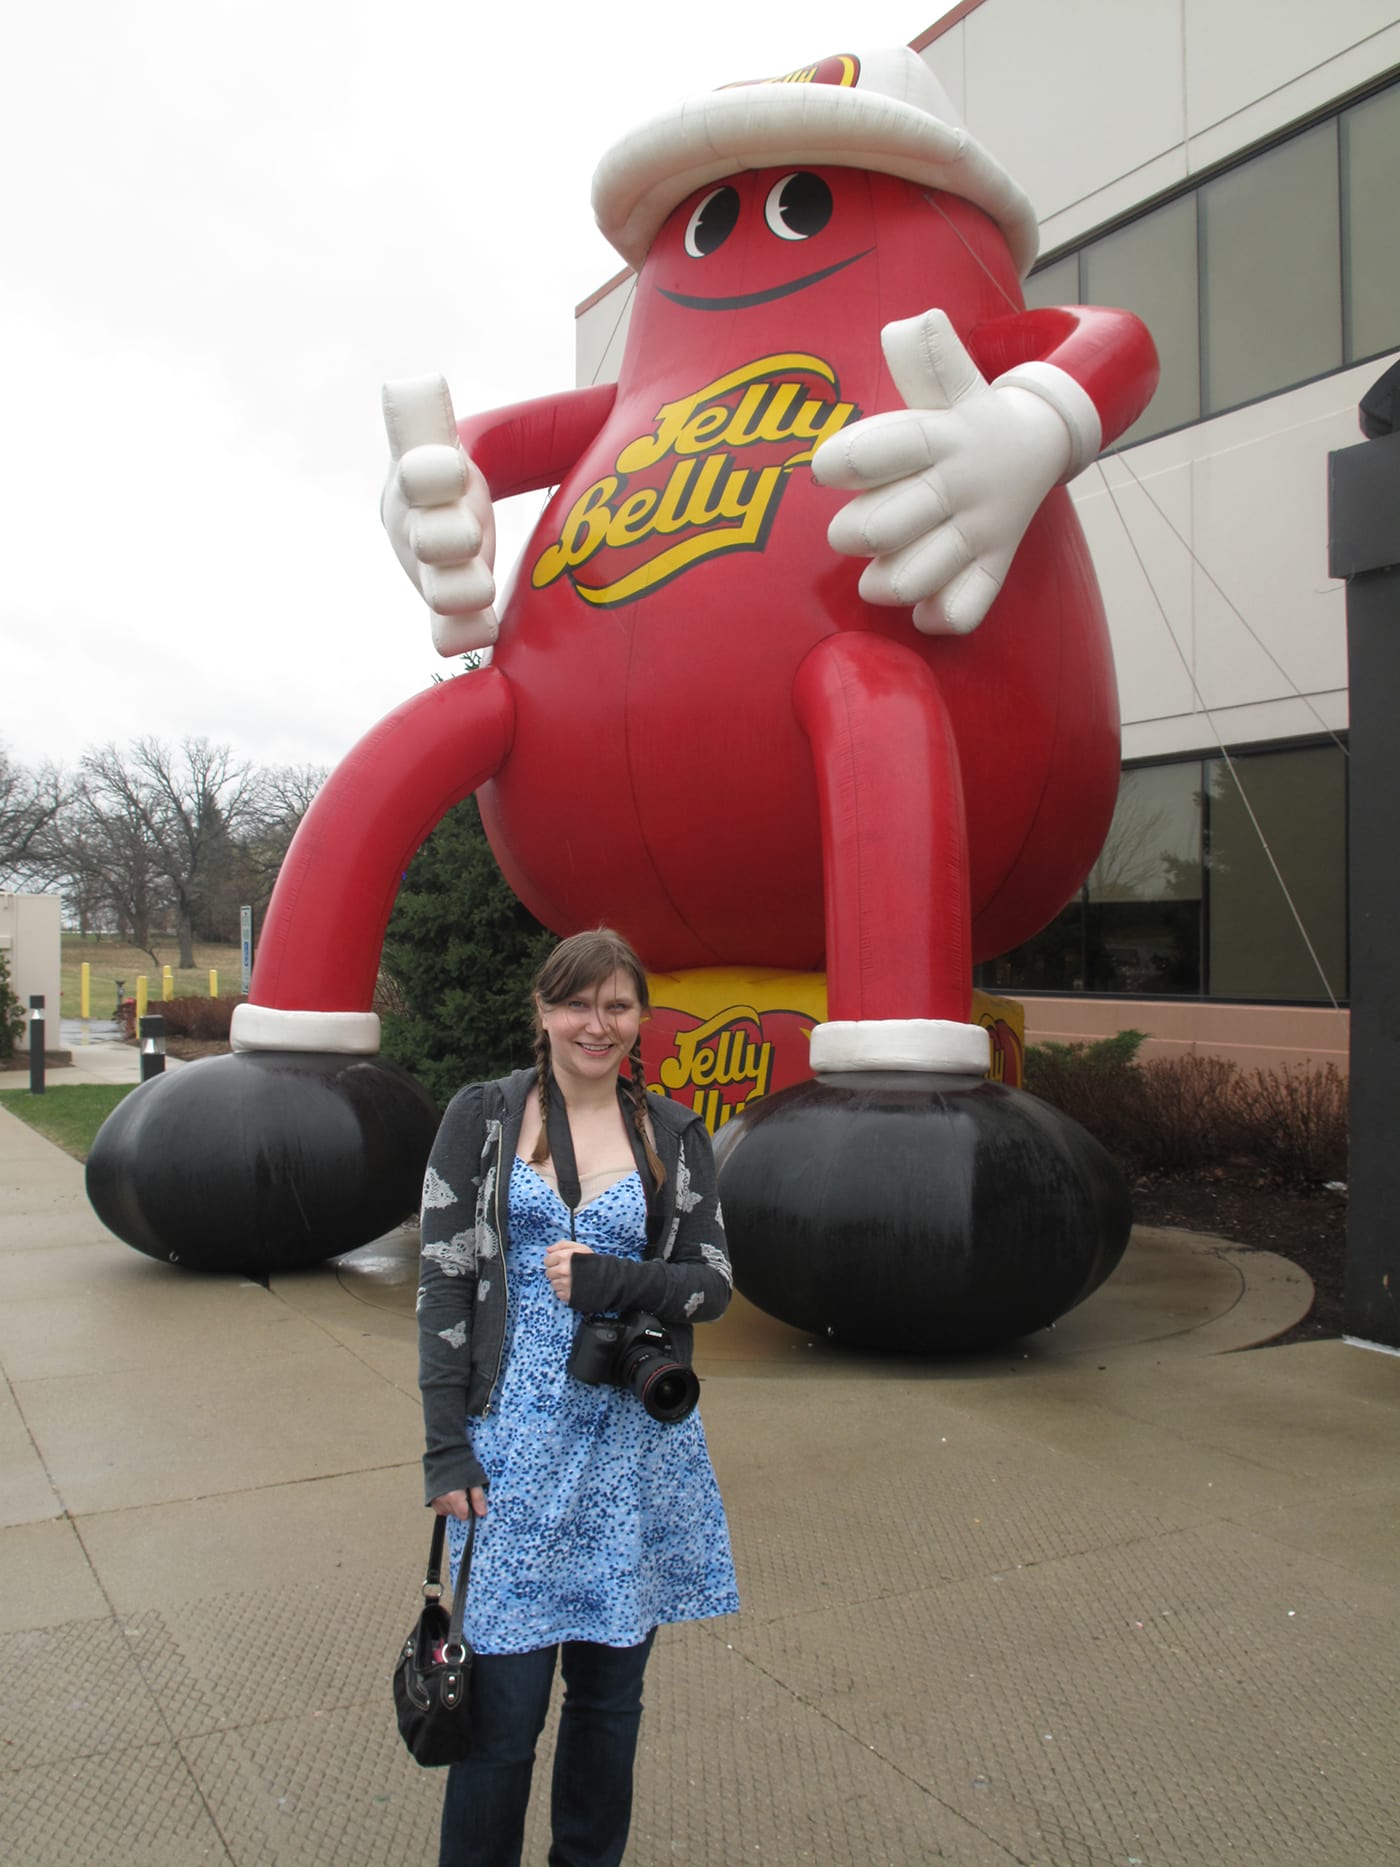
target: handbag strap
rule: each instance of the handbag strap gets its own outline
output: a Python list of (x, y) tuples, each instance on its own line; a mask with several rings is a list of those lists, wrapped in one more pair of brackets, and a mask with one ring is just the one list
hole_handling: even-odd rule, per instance
[[(473, 1509), (468, 1520), (469, 1526), (453, 1596), (446, 1647), (463, 1646), (462, 1633), (472, 1558), (478, 1519)], [(442, 1567), (445, 1545), (447, 1520), (445, 1516), (435, 1514), (423, 1591), (426, 1600), (434, 1601), (440, 1598)]]
[(464, 1648), (463, 1627), (471, 1565), (478, 1520), (476, 1512), (473, 1508), (470, 1515), (466, 1542), (462, 1555), (453, 1596), (448, 1635), (445, 1652), (455, 1646)]

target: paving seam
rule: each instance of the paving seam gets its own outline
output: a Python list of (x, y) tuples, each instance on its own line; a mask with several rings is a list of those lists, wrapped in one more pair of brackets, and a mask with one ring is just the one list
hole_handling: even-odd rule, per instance
[[(131, 1637), (127, 1624), (134, 1617), (118, 1614), (84, 1539), (81, 1523), (66, 1511), (98, 1590), (108, 1605), (109, 1615), (105, 1617), (118, 1635), (135, 1668), (142, 1685), (155, 1711), (157, 1721), (166, 1734), (166, 1742), (178, 1758), (193, 1791), (231, 1867), (236, 1867), (237, 1858), (207, 1797), (191, 1759), (187, 1755), (180, 1738), (169, 1721), (163, 1701), (151, 1682), (138, 1645)], [(110, 1755), (111, 1750), (93, 1753), (93, 1755)], [(102, 1625), (99, 1617), (91, 1624)]]
[[(963, 1574), (940, 1573), (914, 1585), (862, 1596), (842, 1594), (839, 1605), (842, 1611), (913, 1599), (945, 1589), (960, 1589), (1035, 1571), (1050, 1573), (1065, 1562), (1078, 1562), (1101, 1553), (1129, 1551), (1135, 1547), (1158, 1547), (1215, 1528), (1222, 1520), (1207, 1516), (1199, 1522), (1164, 1530), (1092, 1542), (1074, 1550), (1066, 1549), (1048, 1557), (1019, 1561), (1008, 1567)], [(794, 1626), (811, 1619), (828, 1617), (833, 1609), (829, 1601), (785, 1613), (764, 1613), (744, 1607), (738, 1618), (765, 1629)], [(1277, 1546), (1294, 1554), (1312, 1554), (1281, 1542)], [(1359, 1573), (1353, 1578), (1373, 1586), (1385, 1586)]]
[[(1308, 1544), (1296, 1542), (1262, 1527), (1248, 1516), (1238, 1518), (1224, 1516), (1213, 1521), (1259, 1539), (1277, 1549), (1329, 1567), (1352, 1582), (1400, 1593), (1400, 1584), (1382, 1579), (1348, 1562), (1343, 1555), (1325, 1553)], [(1396, 1487), (1392, 1484), (1353, 1491), (1330, 1493), (1318, 1502), (1333, 1505), (1343, 1500), (1375, 1497), (1396, 1502)], [(1294, 1504), (1265, 1507), (1263, 1515), (1282, 1515), (1297, 1508)]]
[[(331, 1345), (349, 1355), (384, 1385), (416, 1402), (422, 1398), (416, 1380), (407, 1385), (387, 1375), (341, 1338), (320, 1318), (296, 1307), (270, 1284), (261, 1286), (281, 1305), (286, 1313), (312, 1325), (323, 1334)], [(412, 1354), (412, 1342), (406, 1338), (404, 1344), (406, 1356)], [(344, 1290), (336, 1273), (337, 1288)], [(362, 1305), (367, 1308), (376, 1308), (371, 1305)]]
[(758, 1660), (732, 1643), (727, 1642), (736, 1660), (764, 1678), (787, 1699), (837, 1732), (849, 1743), (876, 1757), (883, 1765), (955, 1820), (971, 1830), (1019, 1867), (1036, 1867), (1036, 1863), (1013, 1851), (1002, 1839), (971, 1820), (963, 1810), (946, 1801), (931, 1787), (800, 1692), (781, 1676), (772, 1672)]
[(9, 1398), (22, 1425), (33, 1454), (44, 1474), (45, 1481), (55, 1504), (54, 1518), (69, 1516), (64, 1499), (35, 1435), (12, 1379), (6, 1370), (0, 1369)]
[[(1126, 1395), (1116, 1395), (1111, 1403), (1104, 1402), (1106, 1410), (1138, 1426), (1170, 1436), (1193, 1450), (1215, 1454), (1276, 1476), (1285, 1476), (1296, 1471), (1296, 1465), (1288, 1458), (1285, 1446), (1275, 1462), (1250, 1453), (1231, 1443), (1218, 1441), (1207, 1433), (1193, 1431), (1190, 1423), (1177, 1418), (1165, 1423), (1161, 1415), (1136, 1411), (1127, 1401)], [(1054, 1440), (1036, 1431), (1033, 1421), (1028, 1419), (1009, 1429), (1016, 1438), (1063, 1453)], [(986, 1418), (969, 1407), (959, 1408), (954, 1401), (951, 1406), (970, 1420), (982, 1421)], [(1361, 1401), (1357, 1405), (1369, 1405), (1389, 1417), (1394, 1417), (1394, 1410), (1383, 1403)], [(1235, 1353), (1250, 1354), (1252, 1350), (1230, 1350), (1202, 1359), (1224, 1361)], [(1124, 1484), (1142, 1488), (1140, 1481), (1117, 1474)], [(1090, 1461), (1086, 1453), (1074, 1452), (1065, 1455)], [(1095, 1466), (1095, 1470), (1112, 1475), (1112, 1468)], [(1306, 1482), (1321, 1484), (1322, 1480), (1307, 1476)]]
[[(420, 1470), (420, 1460), (412, 1459), (375, 1466), (350, 1468), (344, 1471), (322, 1472), (243, 1486), (223, 1491), (199, 1492), (125, 1506), (84, 1510), (79, 1518), (71, 1518), (75, 1525), (80, 1521), (118, 1518), (129, 1513), (176, 1509), (189, 1505), (232, 1500), (281, 1490), (370, 1477), (379, 1474)], [(66, 1509), (57, 1514), (70, 1516)]]

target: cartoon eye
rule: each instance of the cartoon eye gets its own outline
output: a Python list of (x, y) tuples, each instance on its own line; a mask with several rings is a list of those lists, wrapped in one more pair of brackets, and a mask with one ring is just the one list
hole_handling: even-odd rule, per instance
[(714, 251), (727, 239), (737, 223), (740, 203), (737, 189), (726, 185), (712, 191), (702, 199), (688, 222), (684, 238), (685, 251), (690, 257), (700, 258)]
[(801, 170), (787, 176), (772, 186), (765, 203), (765, 219), (770, 230), (783, 240), (798, 241), (812, 237), (827, 225), (833, 211), (833, 200), (830, 188), (819, 175)]

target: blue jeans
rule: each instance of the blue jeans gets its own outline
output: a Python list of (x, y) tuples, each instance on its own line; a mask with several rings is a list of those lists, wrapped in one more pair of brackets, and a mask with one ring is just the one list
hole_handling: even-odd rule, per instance
[(475, 1655), (471, 1678), (471, 1707), (475, 1746), (469, 1759), (449, 1767), (442, 1820), (439, 1867), (519, 1867), (538, 1736), (546, 1718), (557, 1655), (561, 1654), (565, 1689), (553, 1766), (551, 1867), (617, 1867), (623, 1857), (631, 1819), (633, 1771), (642, 1707), (642, 1679), (655, 1636), (654, 1629), (640, 1645), (619, 1649), (581, 1640), (517, 1655)]

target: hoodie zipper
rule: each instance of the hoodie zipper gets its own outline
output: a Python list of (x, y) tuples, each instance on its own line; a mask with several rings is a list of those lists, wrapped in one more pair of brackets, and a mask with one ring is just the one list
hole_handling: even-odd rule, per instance
[(506, 1268), (507, 1242), (501, 1225), (500, 1210), (502, 1167), (504, 1155), (504, 1116), (498, 1132), (495, 1184), (493, 1190), (495, 1225), (500, 1263), (504, 1311), (496, 1366), (481, 1417), (488, 1417), (502, 1368), (508, 1323), (508, 1280)]

